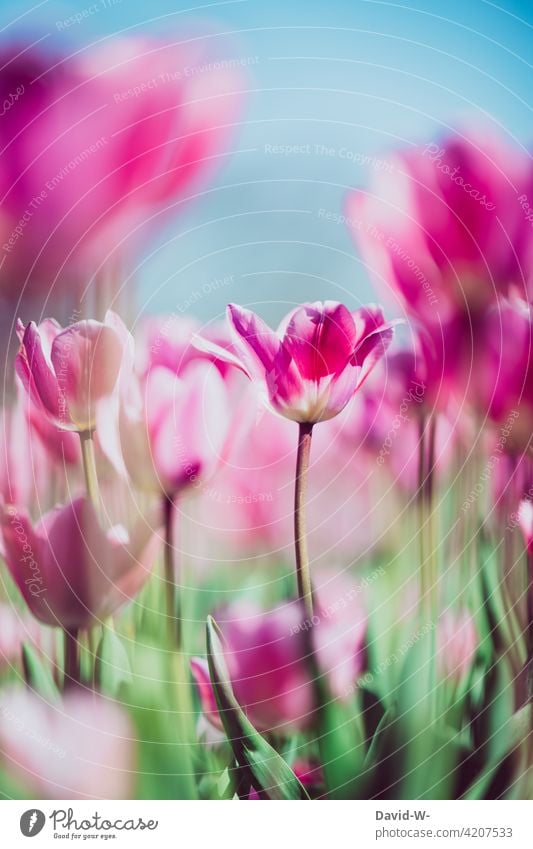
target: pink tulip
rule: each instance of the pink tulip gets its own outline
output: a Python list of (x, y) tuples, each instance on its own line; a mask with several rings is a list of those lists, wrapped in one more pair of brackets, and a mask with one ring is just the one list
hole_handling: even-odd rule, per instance
[[(325, 675), (333, 697), (343, 700), (348, 698), (363, 667), (363, 646), (366, 629), (366, 616), (362, 610), (356, 584), (342, 576), (328, 577), (324, 574), (319, 577), (316, 612), (312, 621), (304, 619), (300, 605), (295, 602), (280, 605), (265, 613), (252, 603), (239, 602), (230, 606), (219, 620), (226, 644), (225, 658), (236, 698), (258, 730), (287, 733), (308, 728), (314, 720), (315, 701), (307, 648), (313, 644), (320, 671)], [(205, 662), (195, 657), (192, 667), (205, 716), (217, 729), (222, 727)]]
[(437, 662), (440, 673), (444, 678), (459, 683), (465, 678), (472, 666), (477, 650), (479, 642), (477, 631), (473, 617), (468, 611), (463, 610), (459, 612), (449, 611), (444, 613), (437, 624)]
[(365, 380), (392, 340), (394, 322), (385, 322), (381, 308), (371, 305), (351, 313), (343, 304), (328, 301), (302, 305), (286, 316), (277, 331), (273, 331), (253, 312), (235, 305), (228, 306), (228, 317), (235, 349), (231, 352), (202, 339), (196, 343), (223, 361), (233, 364), (261, 386), (267, 404), (275, 411), (286, 418), (302, 423), (314, 423), (332, 418), (342, 410)]
[(0, 413), (0, 501), (7, 503), (16, 503), (33, 504), (36, 498), (45, 497), (50, 487), (47, 477), (50, 473), (50, 464), (45, 450), (41, 444), (32, 439), (32, 431), (24, 412), (24, 400), (19, 393), (13, 406), (6, 406)]
[(58, 705), (48, 703), (31, 691), (12, 686), (0, 692), (0, 760), (7, 771), (32, 797), (56, 799), (126, 799), (132, 796), (135, 765), (132, 726), (127, 716), (117, 704), (82, 690), (70, 691)]
[(492, 302), (498, 294), (507, 295), (512, 285), (519, 286), (523, 294), (531, 261), (530, 224), (519, 201), (522, 192), (531, 197), (533, 173), (528, 153), (488, 134), (467, 137), (452, 135), (437, 143), (396, 154), (393, 171), (377, 175), (368, 191), (354, 191), (347, 200), (347, 212), (356, 240), (369, 267), (379, 281), (399, 296), (410, 313), (427, 324), (444, 325), (458, 312), (474, 313)]
[(487, 311), (482, 330), (479, 335), (473, 362), (465, 363), (464, 368), (476, 409), (478, 417), (482, 420), (487, 416), (498, 428), (497, 434), (503, 438), (502, 447), (507, 451), (524, 451), (530, 445), (533, 426), (533, 371), (531, 353), (533, 341), (533, 317), (531, 305), (515, 296), (508, 299), (503, 299)]
[(216, 365), (223, 377), (236, 372), (227, 364), (196, 347), (193, 341), (195, 336), (201, 332), (210, 341), (224, 348), (231, 349), (231, 341), (225, 323), (217, 324), (203, 328), (198, 320), (187, 315), (170, 314), (166, 316), (149, 316), (141, 322), (139, 334), (136, 334), (136, 348), (138, 352), (138, 369), (144, 377), (151, 369), (162, 366), (180, 375), (190, 362), (200, 359), (206, 359)]
[(16, 361), (17, 373), (30, 397), (41, 413), (56, 427), (67, 430), (82, 432), (91, 431), (95, 429), (97, 404), (113, 392), (123, 363), (128, 356), (132, 338), (117, 315), (108, 310), (104, 324), (91, 320), (79, 321), (63, 330), (54, 320), (47, 319), (38, 326), (32, 321), (26, 328), (20, 322), (18, 332), (21, 345)]
[(137, 488), (173, 497), (187, 489), (197, 488), (212, 475), (223, 458), (229, 431), (228, 399), (223, 380), (217, 370), (209, 363), (198, 361), (190, 364), (179, 377), (168, 369), (160, 366), (152, 368), (143, 382), (131, 379), (126, 386), (119, 405), (117, 431), (114, 408), (107, 406), (102, 422), (102, 448), (118, 470), (126, 474)]
[(124, 527), (116, 526), (105, 532), (100, 525), (93, 506), (86, 498), (80, 497), (64, 506), (50, 511), (34, 526), (24, 508), (12, 506), (0, 508), (0, 520), (6, 564), (33, 615), (46, 624), (67, 629), (87, 628), (110, 615), (136, 595), (150, 575), (157, 548), (157, 540), (148, 522), (140, 519), (130, 538)]
[(197, 180), (212, 172), (221, 161), (240, 108), (243, 71), (228, 64), (215, 67), (214, 38), (184, 38), (183, 33), (174, 38), (105, 38), (98, 46), (64, 55), (22, 42), (2, 49), (0, 57), (0, 101), (11, 105), (4, 110), (0, 132), (0, 192), (2, 199), (0, 238), (4, 260), (0, 274), (0, 291), (19, 294), (24, 283), (45, 293), (59, 285), (63, 294), (83, 282), (111, 257), (112, 264), (129, 259), (147, 234), (161, 226), (161, 211), (181, 205)]

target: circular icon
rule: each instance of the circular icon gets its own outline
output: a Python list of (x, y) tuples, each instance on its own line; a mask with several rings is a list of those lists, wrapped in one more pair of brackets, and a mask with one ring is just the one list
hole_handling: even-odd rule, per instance
[(33, 837), (40, 833), (44, 826), (46, 819), (45, 815), (41, 810), (35, 809), (29, 809), (23, 813), (20, 819), (20, 829), (23, 835), (27, 837)]

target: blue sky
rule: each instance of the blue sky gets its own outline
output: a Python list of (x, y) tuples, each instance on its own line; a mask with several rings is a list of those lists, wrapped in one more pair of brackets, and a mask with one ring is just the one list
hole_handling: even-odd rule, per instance
[[(179, 309), (191, 303), (191, 310), (207, 320), (221, 314), (227, 300), (257, 304), (266, 317), (277, 318), (296, 301), (330, 296), (356, 303), (372, 294), (370, 281), (345, 228), (320, 211), (340, 212), (346, 191), (352, 186), (364, 186), (389, 150), (432, 138), (473, 121), (498, 130), (526, 147), (533, 139), (531, 42), (533, 34), (533, 4), (529, 2), (405, 2), (289, 0), (240, 0), (208, 3), (125, 0), (86, 0), (29, 4), (3, 0), (0, 12), (3, 39), (30, 33), (53, 39), (65, 50), (78, 49), (115, 33), (176, 33), (207, 17), (228, 42), (227, 54), (249, 59), (250, 91), (232, 153), (207, 194), (169, 221), (137, 271), (140, 287), (139, 305), (153, 311)], [(57, 21), (94, 6), (98, 8), (67, 31), (61, 31)], [(276, 145), (301, 145), (301, 153), (286, 156), (272, 152)]]

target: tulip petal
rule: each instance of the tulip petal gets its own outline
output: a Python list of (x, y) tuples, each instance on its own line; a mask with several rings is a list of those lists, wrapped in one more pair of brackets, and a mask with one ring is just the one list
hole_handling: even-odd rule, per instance
[(92, 320), (78, 322), (60, 333), (52, 342), (51, 357), (60, 389), (64, 396), (71, 419), (79, 430), (90, 430), (94, 428), (96, 415), (96, 403), (113, 391), (120, 371), (123, 350), (120, 338), (112, 328)]
[(30, 322), (25, 329), (21, 346), (16, 358), (16, 371), (24, 387), (36, 405), (55, 421), (59, 421), (62, 417), (61, 402), (61, 392), (53, 369), (48, 357), (45, 344), (46, 340), (41, 335), (40, 330), (34, 322)]
[(275, 333), (261, 318), (251, 311), (230, 303), (227, 309), (228, 320), (235, 340), (243, 356), (245, 365), (252, 376), (262, 377), (272, 370), (275, 360), (281, 346), (280, 340)]
[(353, 353), (357, 338), (353, 318), (349, 311), (343, 304), (328, 301), (304, 305), (293, 312), (287, 324), (282, 344), (290, 353), (302, 377), (309, 380), (320, 380), (323, 376), (341, 374)]

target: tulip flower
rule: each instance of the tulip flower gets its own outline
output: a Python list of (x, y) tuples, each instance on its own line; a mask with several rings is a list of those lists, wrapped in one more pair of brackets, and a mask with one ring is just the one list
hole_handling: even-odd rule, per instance
[(26, 283), (31, 295), (59, 292), (63, 300), (103, 263), (124, 264), (160, 223), (163, 210), (180, 209), (190, 190), (215, 169), (221, 160), (240, 109), (243, 87), (243, 70), (228, 63), (214, 63), (219, 49), (211, 36), (187, 38), (183, 33), (176, 38), (109, 38), (91, 48), (64, 54), (42, 48), (42, 42), (2, 46), (0, 50), (0, 101), (10, 107), (4, 108), (0, 130), (0, 188), (3, 200), (0, 235), (5, 260), (0, 271), (0, 292), (19, 298), (21, 284)]
[(100, 420), (101, 445), (104, 451), (119, 473), (126, 476), (137, 488), (161, 495), (165, 528), (165, 568), (167, 599), (167, 616), (170, 628), (175, 616), (175, 577), (173, 528), (176, 499), (183, 493), (197, 489), (209, 479), (224, 458), (230, 434), (229, 400), (224, 381), (219, 372), (211, 363), (199, 360), (188, 365), (179, 376), (166, 367), (156, 366), (148, 371), (143, 382), (132, 377), (123, 384), (119, 397), (102, 406)]
[(157, 541), (147, 521), (140, 521), (129, 536), (123, 526), (115, 526), (106, 532), (101, 526), (91, 502), (84, 497), (79, 498), (44, 515), (37, 524), (33, 525), (25, 509), (11, 505), (0, 507), (0, 520), (6, 564), (32, 614), (43, 623), (71, 631), (88, 628), (109, 616), (137, 594), (149, 576), (155, 559)]
[(234, 343), (233, 350), (224, 349), (204, 339), (197, 339), (196, 344), (220, 359), (237, 367), (261, 387), (266, 403), (277, 413), (296, 422), (310, 425), (332, 418), (342, 410), (367, 377), (392, 340), (394, 322), (385, 322), (381, 308), (371, 305), (351, 313), (344, 305), (334, 302), (303, 304), (286, 316), (277, 331), (273, 331), (254, 312), (235, 305), (229, 305), (227, 315)]
[(113, 404), (103, 405), (100, 419), (103, 450), (118, 472), (125, 476), (140, 490), (160, 494), (172, 499), (186, 490), (200, 487), (212, 475), (223, 458), (229, 433), (229, 416), (227, 395), (223, 381), (218, 371), (210, 364), (199, 361), (190, 364), (179, 377), (169, 369), (161, 366), (152, 367), (143, 382), (134, 377), (128, 380), (120, 397), (117, 411)]
[(48, 453), (40, 443), (32, 439), (32, 429), (25, 414), (23, 400), (19, 394), (14, 404), (6, 407), (0, 412), (0, 501), (7, 503), (16, 503), (33, 504), (36, 498), (45, 498), (50, 487), (47, 478), (51, 471)]
[(38, 326), (32, 321), (26, 327), (19, 321), (18, 333), (21, 345), (16, 360), (16, 369), (25, 389), (42, 414), (56, 427), (81, 433), (94, 430), (96, 423), (96, 410), (98, 402), (107, 397), (113, 392), (130, 342), (129, 334), (117, 315), (108, 310), (104, 324), (91, 320), (79, 321), (64, 329), (54, 320), (47, 319)]
[(224, 378), (236, 374), (235, 370), (208, 352), (200, 350), (194, 343), (194, 339), (200, 332), (211, 342), (223, 348), (231, 349), (231, 340), (225, 323), (218, 323), (202, 328), (199, 321), (187, 315), (171, 314), (154, 317), (150, 316), (142, 320), (136, 340), (136, 349), (138, 353), (138, 370), (144, 378), (151, 369), (163, 366), (180, 376), (190, 362), (201, 359), (214, 363)]
[(118, 704), (82, 690), (69, 691), (58, 704), (51, 704), (31, 691), (12, 686), (0, 691), (0, 763), (31, 797), (56, 799), (126, 799), (131, 797), (135, 764), (132, 726), (126, 714)]
[(431, 144), (395, 154), (393, 171), (376, 175), (370, 189), (353, 191), (347, 199), (347, 216), (358, 244), (379, 285), (383, 283), (399, 296), (410, 313), (424, 323), (445, 325), (457, 312), (475, 313), (494, 301), (498, 295), (507, 295), (513, 285), (522, 287), (530, 265), (530, 225), (517, 198), (522, 192), (531, 193), (533, 175), (529, 153), (488, 134), (483, 137), (478, 133), (467, 136), (453, 135)]
[(333, 418), (343, 410), (387, 349), (392, 339), (394, 322), (385, 322), (381, 308), (371, 305), (351, 313), (343, 304), (328, 301), (299, 306), (284, 318), (277, 331), (273, 331), (253, 311), (229, 304), (227, 314), (234, 344), (232, 352), (217, 346), (205, 339), (197, 339), (198, 346), (243, 371), (260, 389), (267, 405), (282, 416), (299, 423), (299, 433), (296, 472), (294, 518), (295, 534), (296, 578), (299, 596), (303, 601), (309, 615), (314, 615), (305, 523), (305, 494), (310, 453), (312, 427), (318, 422)]
[[(320, 671), (325, 675), (331, 694), (342, 701), (348, 698), (363, 667), (363, 648), (366, 629), (366, 617), (359, 602), (353, 582), (338, 576), (327, 579), (323, 576), (317, 594), (317, 605), (313, 620), (303, 618), (301, 605), (295, 602), (280, 605), (266, 612), (251, 602), (237, 602), (227, 608), (219, 623), (225, 640), (225, 658), (235, 696), (258, 730), (288, 733), (309, 728), (313, 721), (316, 706), (314, 688), (309, 665), (308, 646), (313, 645)], [(206, 662), (200, 658), (194, 658), (190, 665), (198, 688), (204, 714), (216, 729), (222, 728)]]
[(516, 454), (531, 448), (531, 435), (533, 428), (533, 371), (531, 353), (533, 338), (533, 315), (531, 305), (515, 295), (501, 300), (487, 311), (474, 355), (473, 363), (464, 363), (465, 381), (469, 379), (471, 386), (471, 396), (478, 416), (482, 421), (488, 416), (501, 443), (501, 449)]

